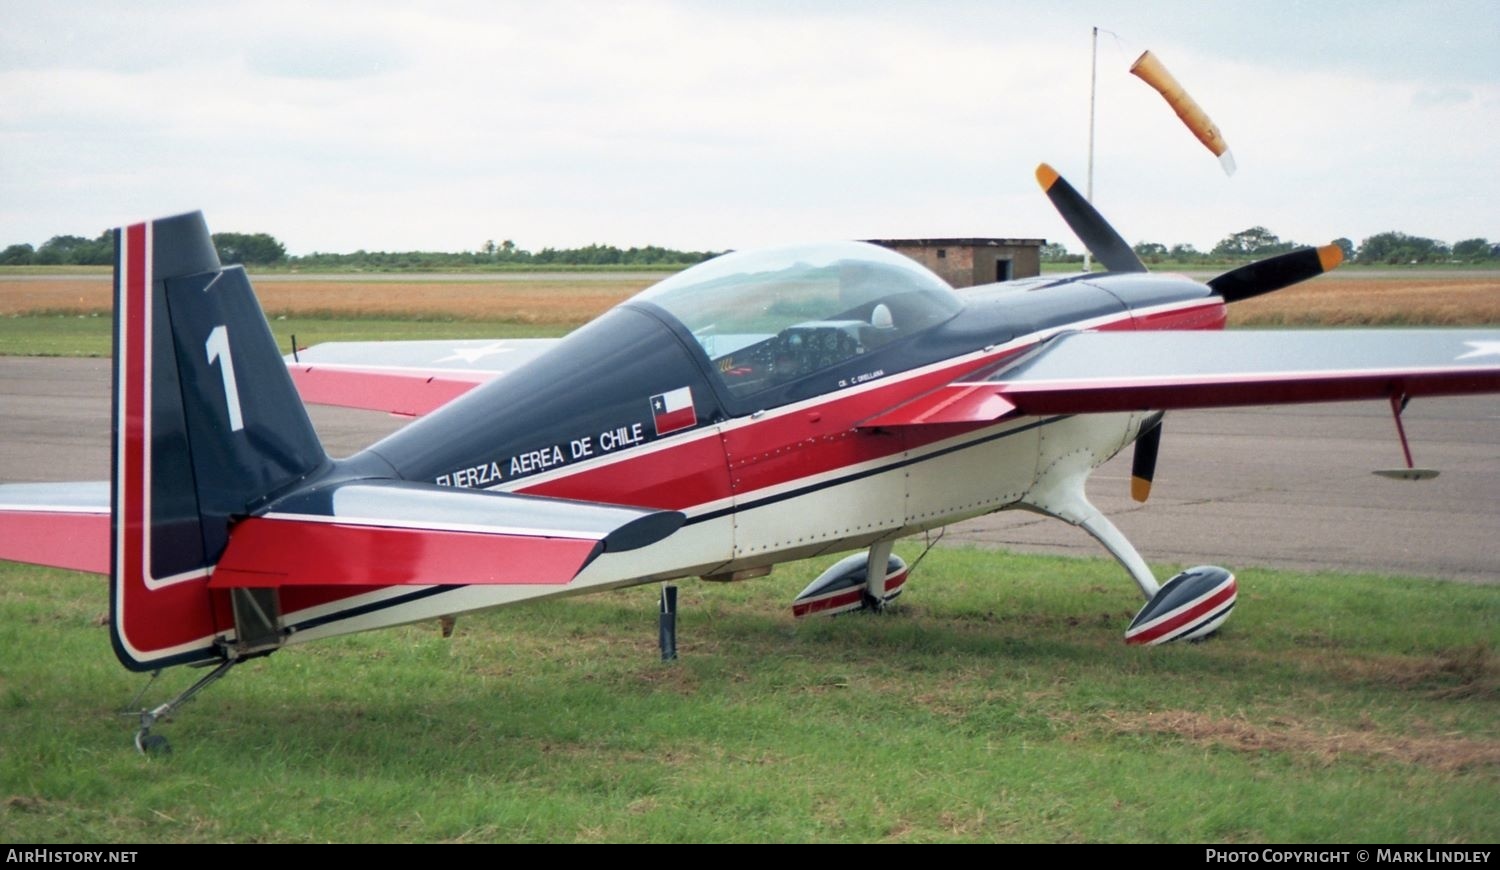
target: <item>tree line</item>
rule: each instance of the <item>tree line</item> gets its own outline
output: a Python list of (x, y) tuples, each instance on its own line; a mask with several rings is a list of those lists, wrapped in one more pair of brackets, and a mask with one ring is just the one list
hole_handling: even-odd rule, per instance
[[(593, 244), (579, 248), (543, 248), (535, 253), (521, 248), (512, 241), (486, 241), (478, 250), (453, 253), (432, 251), (327, 253), (288, 256), (283, 244), (267, 233), (215, 233), (212, 237), (222, 263), (348, 271), (424, 271), (499, 266), (575, 266), (670, 267), (691, 265), (711, 258), (721, 252), (677, 250), (655, 246), (622, 248)], [(1438, 240), (1392, 231), (1368, 237), (1357, 246), (1347, 238), (1336, 239), (1348, 263), (1379, 264), (1477, 263), (1500, 259), (1500, 245), (1478, 236), (1448, 245)], [(1227, 236), (1205, 253), (1188, 244), (1137, 243), (1133, 250), (1146, 264), (1216, 262), (1258, 259), (1289, 251), (1302, 245), (1279, 237), (1264, 227), (1255, 226)], [(0, 251), (0, 265), (111, 265), (114, 259), (113, 235), (108, 230), (94, 239), (73, 235), (55, 236), (34, 249), (30, 244), (12, 244)], [(1081, 262), (1083, 258), (1057, 242), (1044, 245), (1040, 255), (1044, 262)]]
[[(579, 248), (543, 248), (535, 253), (519, 247), (512, 240), (485, 242), (479, 250), (454, 253), (425, 251), (390, 252), (361, 250), (346, 254), (316, 252), (301, 256), (288, 256), (283, 244), (267, 233), (216, 233), (211, 236), (222, 263), (326, 270), (375, 271), (419, 271), (492, 266), (685, 266), (715, 257), (719, 252), (678, 250), (654, 246), (624, 248), (594, 244)], [(13, 244), (0, 251), (0, 265), (111, 265), (114, 260), (113, 232), (106, 231), (94, 240), (74, 235), (55, 236), (35, 249), (29, 244)]]
[[(1343, 251), (1345, 262), (1394, 265), (1444, 263), (1478, 263), (1500, 259), (1500, 245), (1481, 237), (1459, 241), (1450, 246), (1441, 241), (1394, 231), (1369, 236), (1356, 246), (1348, 237), (1333, 241)], [(1185, 263), (1237, 261), (1258, 259), (1290, 251), (1304, 245), (1290, 240), (1283, 240), (1263, 226), (1255, 226), (1227, 236), (1205, 253), (1190, 244), (1177, 244), (1170, 247), (1157, 242), (1141, 242), (1132, 247), (1144, 264), (1167, 262)], [(1082, 254), (1072, 254), (1062, 244), (1047, 244), (1042, 247), (1043, 262), (1082, 262)]]

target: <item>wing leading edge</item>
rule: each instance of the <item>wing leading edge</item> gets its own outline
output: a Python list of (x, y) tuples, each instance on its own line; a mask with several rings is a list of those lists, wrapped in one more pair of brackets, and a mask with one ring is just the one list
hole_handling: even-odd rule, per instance
[(861, 428), (987, 423), (1012, 415), (1064, 414), (1219, 407), (1500, 392), (1500, 330), (1298, 330), (1089, 332), (1061, 334), (1025, 357), (967, 377), (868, 419)]

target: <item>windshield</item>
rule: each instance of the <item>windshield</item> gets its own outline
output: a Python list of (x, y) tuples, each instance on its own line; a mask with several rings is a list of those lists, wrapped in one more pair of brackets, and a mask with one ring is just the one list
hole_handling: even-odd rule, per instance
[(727, 388), (739, 397), (797, 379), (873, 351), (898, 339), (947, 320), (963, 305), (942, 279), (907, 257), (868, 243), (842, 242), (733, 253), (705, 262), (651, 287), (635, 298), (663, 308), (692, 332)]

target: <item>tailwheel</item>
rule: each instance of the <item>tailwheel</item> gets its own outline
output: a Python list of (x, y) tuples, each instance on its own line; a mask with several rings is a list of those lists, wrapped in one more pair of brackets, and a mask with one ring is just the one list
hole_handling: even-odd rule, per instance
[(191, 700), (201, 691), (227, 674), (230, 669), (244, 660), (239, 658), (227, 658), (218, 663), (211, 671), (170, 701), (139, 713), (139, 726), (134, 739), (135, 748), (143, 755), (161, 755), (170, 754), (171, 748), (166, 738), (161, 735), (152, 733), (151, 729), (162, 721), (183, 704)]
[(1227, 620), (1237, 601), (1237, 583), (1233, 574), (1222, 568), (1211, 566), (1198, 566), (1179, 573), (1160, 587), (1133, 619), (1125, 634), (1127, 645), (1154, 645), (1180, 640), (1200, 640), (1213, 633)]

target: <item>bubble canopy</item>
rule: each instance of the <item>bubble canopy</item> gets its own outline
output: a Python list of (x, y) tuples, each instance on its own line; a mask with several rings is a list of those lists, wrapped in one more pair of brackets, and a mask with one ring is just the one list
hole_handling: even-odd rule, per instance
[(732, 394), (743, 396), (826, 369), (948, 320), (962, 308), (962, 303), (943, 280), (908, 257), (868, 243), (836, 242), (731, 253), (690, 268), (638, 294), (632, 301), (648, 303), (672, 316), (693, 335)]

